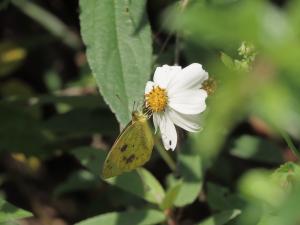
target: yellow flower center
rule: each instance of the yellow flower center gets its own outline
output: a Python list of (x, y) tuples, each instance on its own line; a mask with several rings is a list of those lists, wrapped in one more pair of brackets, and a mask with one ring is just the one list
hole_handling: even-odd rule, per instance
[(154, 88), (147, 94), (145, 94), (146, 105), (154, 112), (163, 112), (168, 102), (168, 98), (166, 90), (157, 86), (156, 87), (152, 87)]

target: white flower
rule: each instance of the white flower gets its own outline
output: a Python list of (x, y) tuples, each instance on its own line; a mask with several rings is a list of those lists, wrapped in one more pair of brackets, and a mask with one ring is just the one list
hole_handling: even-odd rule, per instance
[(170, 149), (175, 150), (177, 143), (177, 133), (174, 125), (176, 125), (188, 131), (193, 132), (199, 131), (200, 127), (199, 122), (199, 114), (205, 110), (206, 106), (205, 101), (207, 96), (207, 92), (201, 88), (204, 80), (208, 79), (208, 73), (203, 69), (201, 64), (194, 63), (182, 69), (180, 66), (171, 66), (165, 65), (161, 67), (157, 67), (152, 81), (148, 81), (145, 88), (145, 101), (146, 107), (152, 111), (153, 115), (153, 121), (155, 128), (155, 132), (159, 128), (162, 138), (164, 146), (168, 151)]

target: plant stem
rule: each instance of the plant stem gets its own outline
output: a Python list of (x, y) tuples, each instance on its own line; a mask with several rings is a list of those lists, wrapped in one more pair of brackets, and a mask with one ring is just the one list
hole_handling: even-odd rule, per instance
[(160, 154), (162, 158), (172, 171), (175, 172), (176, 170), (176, 164), (174, 160), (172, 158), (164, 148), (161, 143), (157, 136), (155, 138), (155, 143), (156, 149), (157, 149), (159, 154)]
[(280, 132), (283, 138), (287, 144), (288, 146), (294, 154), (294, 155), (298, 157), (299, 160), (300, 158), (300, 153), (299, 149), (297, 149), (289, 135), (284, 131), (282, 130), (280, 130)]

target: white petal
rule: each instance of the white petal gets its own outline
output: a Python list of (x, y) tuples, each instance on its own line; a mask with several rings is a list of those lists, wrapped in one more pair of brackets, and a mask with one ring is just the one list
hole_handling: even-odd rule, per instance
[(149, 81), (146, 83), (145, 90), (145, 94), (148, 94), (153, 88), (155, 84), (153, 83), (155, 82)]
[(177, 93), (172, 96), (169, 97), (169, 101), (168, 105), (173, 109), (181, 113), (186, 114), (198, 114), (202, 112), (206, 109), (206, 105), (205, 101), (207, 97), (207, 93), (205, 90), (201, 89), (198, 89), (194, 90), (189, 90), (182, 92)]
[(161, 124), (161, 114), (159, 113), (154, 113), (153, 116), (153, 122), (155, 129), (155, 134), (157, 131), (157, 127), (158, 129), (160, 122)]
[(188, 115), (180, 113), (172, 109), (166, 109), (166, 112), (173, 122), (178, 126), (190, 132), (195, 132), (200, 131), (201, 128), (199, 124), (200, 122), (200, 114), (192, 115)]
[(175, 126), (168, 116), (165, 114), (164, 113), (161, 119), (162, 119), (159, 125), (163, 144), (166, 150), (172, 149), (173, 151), (176, 147), (177, 143), (177, 134)]
[(177, 73), (176, 77), (171, 80), (168, 85), (168, 93), (170, 94), (174, 94), (172, 93), (177, 92), (183, 89), (191, 89), (196, 88), (198, 89), (202, 87), (202, 83), (207, 79), (208, 79), (208, 74), (204, 69), (203, 71), (202, 65), (197, 63), (194, 63), (182, 69), (180, 73)]
[(153, 81), (162, 88), (167, 88), (168, 85), (171, 79), (175, 78), (177, 73), (181, 72), (181, 67), (179, 66), (174, 66), (164, 65), (161, 67), (157, 67), (154, 74)]

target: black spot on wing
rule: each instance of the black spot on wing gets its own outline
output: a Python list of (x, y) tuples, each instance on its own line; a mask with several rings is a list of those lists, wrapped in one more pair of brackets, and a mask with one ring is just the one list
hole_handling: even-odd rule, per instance
[(127, 159), (127, 163), (130, 163), (131, 162), (136, 158), (134, 154), (130, 155)]
[(121, 153), (122, 152), (126, 151), (127, 147), (128, 147), (127, 144), (124, 144), (120, 149)]
[(132, 162), (136, 159), (136, 156), (133, 154), (131, 154), (131, 155), (127, 157), (123, 156), (122, 160), (127, 164), (131, 163)]

